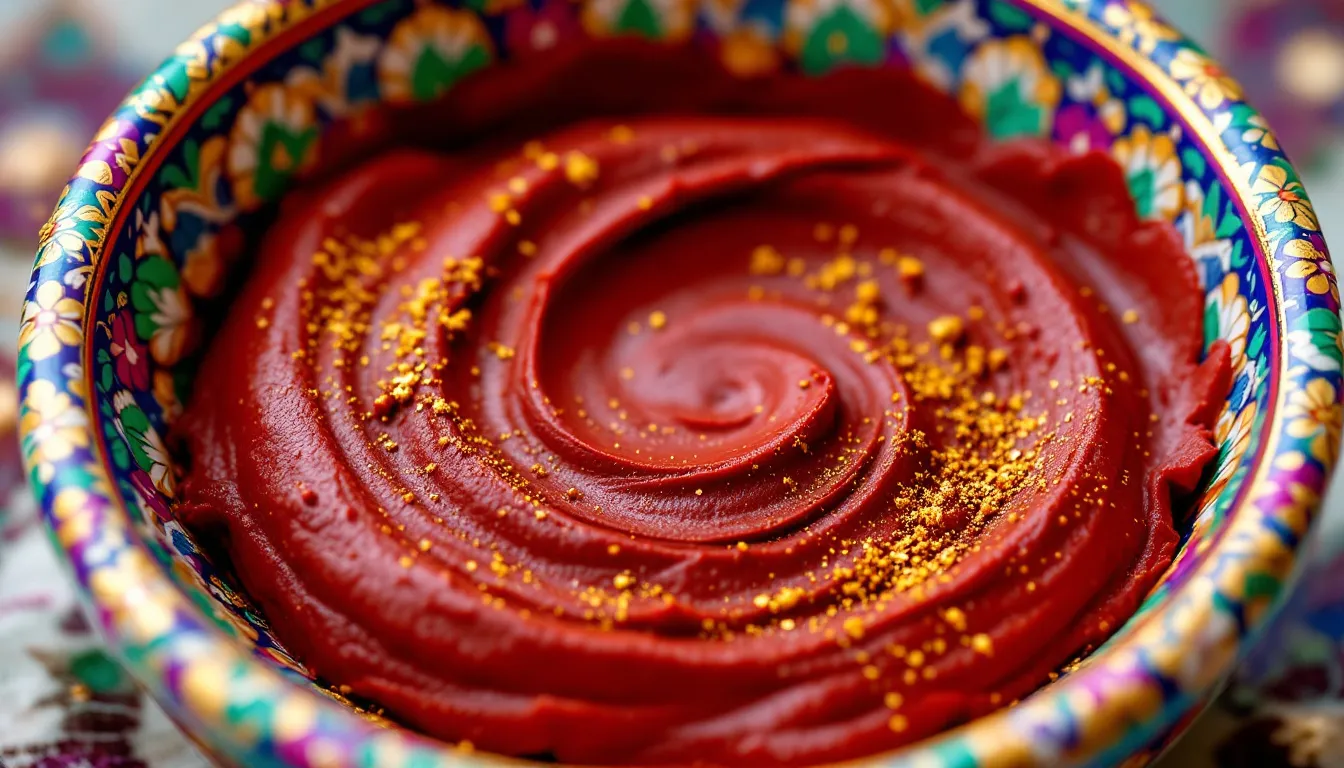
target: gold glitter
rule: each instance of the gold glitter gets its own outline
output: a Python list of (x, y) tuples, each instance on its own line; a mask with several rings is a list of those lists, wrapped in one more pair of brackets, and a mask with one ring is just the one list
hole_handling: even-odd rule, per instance
[(964, 333), (964, 323), (959, 317), (952, 315), (943, 315), (929, 322), (927, 330), (931, 338), (939, 344), (951, 344), (960, 340)]
[(598, 178), (599, 172), (598, 163), (583, 153), (576, 150), (566, 154), (564, 172), (566, 177), (571, 183), (581, 186), (588, 186)]
[(971, 648), (978, 653), (988, 656), (993, 656), (993, 647), (992, 640), (987, 634), (981, 633), (977, 633), (971, 637)]

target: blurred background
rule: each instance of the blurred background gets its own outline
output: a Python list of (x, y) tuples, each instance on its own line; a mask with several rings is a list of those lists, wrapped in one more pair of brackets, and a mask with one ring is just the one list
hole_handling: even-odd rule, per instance
[[(90, 137), (128, 90), (228, 0), (0, 0), (0, 329), (0, 378), (0, 501), (16, 478), (15, 418), (11, 359), (37, 231)], [(207, 764), (101, 650), (75, 606), (26, 494), (18, 491), (0, 514), (0, 768), (198, 768)], [(1326, 503), (1327, 511), (1315, 560), (1283, 621), (1267, 635), (1233, 687), (1161, 762), (1159, 768), (1344, 768), (1344, 483), (1336, 483)], [(1327, 241), (1344, 257), (1344, 53), (1344, 0), (1150, 0), (1179, 28), (1209, 49), (1245, 86), (1248, 100), (1265, 113), (1313, 196)]]

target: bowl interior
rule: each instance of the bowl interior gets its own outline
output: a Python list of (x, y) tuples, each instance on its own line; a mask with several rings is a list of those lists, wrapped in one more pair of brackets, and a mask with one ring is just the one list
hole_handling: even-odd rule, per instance
[[(38, 258), (21, 363), (26, 409), (55, 431), (26, 430), (25, 453), (58, 537), (68, 549), (96, 544), (96, 531), (66, 531), (60, 495), (71, 488), (109, 496), (129, 513), (138, 537), (179, 590), (244, 647), (294, 678), (311, 679), (274, 639), (265, 621), (173, 518), (174, 467), (163, 438), (194, 386), (193, 372), (212, 317), (221, 312), (248, 233), (292, 183), (325, 167), (327, 138), (377, 116), (381, 108), (451, 98), (454, 84), (499, 61), (549, 55), (555, 47), (580, 37), (640, 37), (701, 48), (743, 78), (781, 68), (816, 77), (840, 67), (906, 67), (956, 98), (995, 138), (1044, 137), (1077, 151), (1105, 150), (1124, 168), (1140, 215), (1171, 222), (1182, 234), (1206, 290), (1205, 341), (1231, 344), (1235, 382), (1215, 429), (1220, 452), (1187, 516), (1177, 523), (1184, 537), (1177, 560), (1139, 613), (1158, 607), (1218, 549), (1261, 466), (1272, 460), (1318, 488), (1334, 458), (1338, 414), (1310, 410), (1335, 408), (1339, 371), (1338, 298), (1314, 211), (1267, 128), (1216, 66), (1137, 4), (1051, 0), (708, 0), (467, 0), (463, 3), (355, 0), (351, 2), (263, 2), (239, 6), (197, 36), (136, 91), (99, 134), (47, 228)], [(100, 561), (82, 548), (74, 567), (86, 584)], [(86, 398), (93, 439), (82, 439), (74, 413)], [(1279, 413), (1277, 393), (1289, 385), (1296, 394)], [(1288, 418), (1285, 435), (1268, 427)]]

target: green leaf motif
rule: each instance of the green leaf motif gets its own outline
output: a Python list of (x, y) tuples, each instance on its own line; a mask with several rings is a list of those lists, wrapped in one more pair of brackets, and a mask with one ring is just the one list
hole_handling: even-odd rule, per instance
[(26, 381), (31, 374), (33, 363), (25, 348), (19, 351), (16, 363), (16, 380), (21, 382)]
[(1017, 32), (1025, 31), (1031, 27), (1033, 22), (1031, 16), (1020, 8), (998, 0), (992, 0), (987, 9), (989, 18), (1006, 29)]
[(62, 481), (67, 485), (86, 488), (92, 485), (95, 481), (94, 473), (89, 469), (87, 465), (68, 465), (60, 471)]
[(1243, 585), (1244, 597), (1248, 600), (1259, 598), (1273, 598), (1279, 593), (1281, 585), (1279, 580), (1267, 574), (1252, 572), (1246, 578)]
[(969, 766), (975, 766), (981, 764), (980, 759), (976, 753), (972, 752), (971, 747), (962, 741), (945, 739), (940, 743), (936, 743), (932, 748), (937, 757), (937, 764), (941, 765), (962, 767)]
[(127, 691), (131, 689), (129, 678), (125, 674), (117, 663), (100, 650), (90, 650), (78, 654), (70, 659), (70, 672), (78, 681), (95, 693), (103, 694)]
[(1249, 120), (1256, 113), (1253, 109), (1247, 105), (1238, 103), (1231, 106), (1230, 112), (1231, 118), (1229, 125), (1228, 130), (1234, 130), (1239, 134), (1250, 126)]
[(129, 471), (131, 464), (131, 460), (128, 448), (123, 440), (116, 434), (114, 428), (114, 435), (107, 442), (114, 464), (119, 471)]
[(1207, 169), (1207, 164), (1203, 155), (1191, 147), (1187, 147), (1181, 153), (1183, 167), (1190, 171), (1197, 177), (1203, 177)]
[(123, 408), (118, 416), (130, 445), (130, 450), (137, 466), (143, 470), (148, 471), (156, 464), (145, 451), (145, 445), (148, 441), (146, 434), (152, 428), (147, 417), (138, 405), (132, 404)]
[(1142, 119), (1153, 128), (1160, 130), (1165, 126), (1167, 118), (1165, 112), (1152, 98), (1145, 95), (1139, 95), (1129, 100), (1128, 106), (1131, 116), (1136, 120)]
[(1217, 236), (1221, 238), (1230, 237), (1243, 229), (1243, 223), (1234, 205), (1229, 201), (1226, 205), (1216, 231)]
[(252, 32), (245, 27), (239, 24), (223, 24), (218, 27), (219, 34), (234, 40), (244, 47), (250, 45), (252, 38)]
[(311, 63), (316, 63), (322, 60), (327, 50), (327, 43), (319, 37), (310, 40), (306, 43), (300, 45), (298, 51), (301, 58)]
[(1337, 332), (1341, 326), (1340, 315), (1326, 308), (1318, 307), (1306, 312), (1295, 320), (1294, 327), (1309, 330), (1315, 332), (1320, 331)]
[(201, 124), (206, 130), (213, 131), (225, 125), (228, 118), (232, 115), (233, 97), (223, 96), (202, 115)]
[[(272, 728), (276, 716), (274, 700), (259, 696), (242, 699), (236, 699), (229, 702), (224, 709), (224, 716), (234, 729), (248, 729), (256, 733), (265, 733)], [(285, 768), (278, 758), (268, 759), (258, 759), (254, 758), (249, 761), (250, 768)], [(242, 675), (241, 667), (230, 672), (231, 675)]]
[(386, 0), (370, 7), (360, 13), (358, 18), (361, 24), (374, 25), (379, 23), (390, 16), (403, 11), (404, 3), (399, 0)]
[(1254, 357), (1259, 355), (1267, 336), (1266, 326), (1260, 325), (1248, 343), (1246, 352), (1249, 357)]
[(169, 261), (161, 256), (152, 256), (143, 260), (136, 271), (137, 282), (142, 282), (157, 288), (175, 288), (179, 286), (180, 280), (176, 267)]
[(800, 62), (804, 71), (809, 74), (821, 74), (846, 61), (867, 64), (876, 64), (882, 60), (884, 53), (883, 40), (872, 27), (849, 7), (842, 5), (818, 22), (809, 33), (800, 56)]
[(655, 10), (646, 0), (628, 0), (617, 20), (615, 30), (621, 33), (635, 33), (651, 39), (659, 39), (662, 35), (661, 23)]
[(317, 127), (312, 126), (296, 133), (276, 122), (267, 122), (263, 128), (258, 148), (258, 160), (253, 183), (255, 195), (264, 200), (275, 200), (287, 189), (289, 181), (307, 157), (319, 134)]
[(1147, 218), (1151, 216), (1154, 207), (1156, 195), (1154, 176), (1152, 169), (1148, 167), (1143, 167), (1136, 172), (1129, 174), (1127, 180), (1131, 195), (1134, 199), (1137, 212), (1141, 218)]
[(143, 339), (150, 339), (159, 326), (152, 316), (159, 309), (155, 297), (164, 290), (177, 288), (181, 282), (176, 267), (162, 256), (151, 256), (142, 260), (136, 270), (136, 280), (131, 286), (131, 302), (136, 311), (135, 316), (135, 327), (138, 336)]
[(1153, 590), (1139, 607), (1135, 613), (1131, 620), (1138, 618), (1149, 612), (1166, 598), (1170, 591), (1170, 587), (1168, 583), (1163, 583), (1156, 586)]
[(1119, 71), (1112, 67), (1104, 67), (1104, 80), (1107, 87), (1113, 94), (1122, 92), (1125, 89), (1126, 81), (1124, 77)]
[(1216, 223), (1218, 219), (1218, 215), (1222, 196), (1222, 191), (1221, 184), (1215, 183), (1206, 189), (1201, 209), (1201, 214)]
[(183, 167), (171, 164), (165, 165), (160, 172), (160, 178), (167, 187), (183, 189), (195, 188), (196, 169), (198, 164), (200, 148), (199, 143), (194, 139), (187, 139), (183, 145), (182, 153)]
[[(489, 64), (490, 56), (487, 50), (479, 44), (471, 44), (461, 57), (455, 60), (446, 59), (432, 46), (425, 46), (421, 51), (412, 69), (411, 90), (413, 98), (420, 101), (427, 101), (441, 96), (463, 77)], [(631, 5), (647, 5), (641, 0), (633, 0), (626, 8), (622, 15), (622, 20), (631, 12)]]
[(188, 64), (194, 58), (189, 55), (179, 54), (173, 56), (170, 65), (163, 68), (143, 85), (142, 90), (154, 90), (161, 88), (168, 90), (174, 97), (177, 102), (185, 100), (189, 93), (191, 81), (188, 72)]
[[(1338, 314), (1326, 308), (1318, 307), (1308, 311), (1294, 320), (1292, 326), (1294, 331), (1306, 331), (1310, 345), (1324, 358), (1332, 362), (1336, 371), (1344, 365), (1344, 355), (1340, 348), (1340, 319)], [(1308, 359), (1308, 365), (1314, 368), (1322, 369), (1321, 361)]]
[(1044, 111), (1039, 105), (1023, 98), (1019, 82), (1015, 79), (1009, 81), (988, 95), (986, 102), (985, 125), (993, 138), (1002, 139), (1023, 136), (1031, 136), (1040, 134), (1044, 127)]

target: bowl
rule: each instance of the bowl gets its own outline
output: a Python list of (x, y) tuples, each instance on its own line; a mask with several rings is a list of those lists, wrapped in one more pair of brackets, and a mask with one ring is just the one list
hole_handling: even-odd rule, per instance
[[(42, 233), (20, 333), (21, 444), (32, 486), (96, 624), (126, 668), (198, 744), (219, 763), (244, 766), (463, 766), (497, 762), (398, 728), (321, 686), (275, 641), (267, 624), (173, 517), (174, 467), (163, 437), (189, 391), (207, 317), (218, 311), (245, 232), (296, 179), (321, 168), (323, 137), (380, 114), (375, 108), (434, 100), (473, 71), (509, 57), (541, 55), (563, 35), (632, 36), (703, 48), (737, 73), (786, 68), (813, 76), (841, 67), (906, 67), (953, 96), (997, 138), (1040, 135), (1078, 151), (1105, 150), (1123, 167), (1140, 215), (1169, 221), (1181, 232), (1207, 292), (1204, 338), (1231, 346), (1235, 379), (1215, 431), (1219, 453), (1182, 528), (1178, 557), (1136, 615), (1076, 669), (1016, 705), (870, 763), (919, 766), (1138, 765), (1155, 755), (1217, 691), (1286, 591), (1337, 454), (1340, 430), (1341, 347), (1338, 291), (1315, 211), (1274, 136), (1220, 67), (1141, 3), (1118, 0), (719, 0), (481, 0), (459, 5), (421, 0), (253, 0), (230, 9), (184, 44), (127, 98), (95, 137)], [(837, 32), (848, 45), (826, 44)]]

